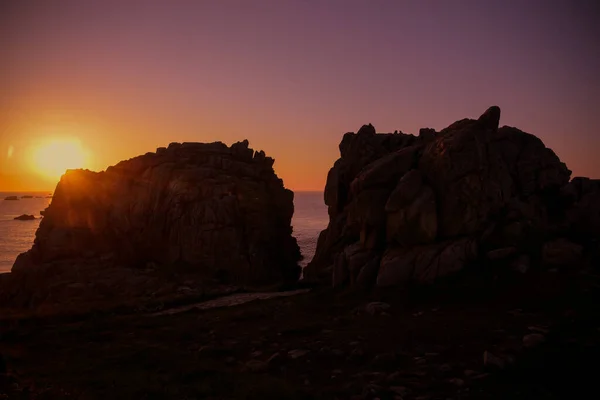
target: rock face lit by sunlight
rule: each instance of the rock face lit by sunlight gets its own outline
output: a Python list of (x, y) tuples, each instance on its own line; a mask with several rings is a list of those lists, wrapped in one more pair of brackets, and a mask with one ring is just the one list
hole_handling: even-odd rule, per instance
[(68, 169), (72, 169), (83, 168), (87, 161), (86, 153), (78, 140), (72, 139), (54, 139), (42, 145), (33, 152), (33, 166), (36, 172), (48, 178), (57, 179)]

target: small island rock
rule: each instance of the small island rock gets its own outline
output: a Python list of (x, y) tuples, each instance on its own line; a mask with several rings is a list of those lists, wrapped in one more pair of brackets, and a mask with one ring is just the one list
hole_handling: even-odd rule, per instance
[(29, 220), (34, 220), (37, 218), (33, 215), (24, 214), (14, 218), (14, 220), (20, 220), (24, 221)]

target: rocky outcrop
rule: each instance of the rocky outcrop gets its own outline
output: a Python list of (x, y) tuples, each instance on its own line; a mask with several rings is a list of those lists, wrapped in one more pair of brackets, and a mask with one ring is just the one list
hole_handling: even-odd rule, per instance
[[(199, 284), (265, 285), (298, 280), (300, 270), (297, 263), (300, 257), (298, 245), (292, 236), (293, 192), (287, 190), (272, 168), (274, 160), (261, 151), (254, 152), (245, 140), (229, 147), (222, 143), (172, 143), (166, 148), (121, 162), (100, 173), (83, 170), (67, 171), (56, 188), (52, 202), (44, 212), (32, 249), (18, 257), (12, 269), (12, 279), (19, 279), (23, 282), (35, 282), (35, 275), (50, 277), (60, 275), (59, 292), (80, 290), (91, 292), (104, 291), (107, 297), (118, 296), (120, 291), (156, 291), (160, 289), (161, 275), (188, 274), (188, 281), (184, 286), (191, 290)], [(47, 293), (46, 297), (62, 297)]]
[(19, 216), (14, 218), (14, 220), (20, 220), (24, 221), (29, 220), (34, 220), (37, 218), (33, 215), (25, 214), (23, 214)]
[(324, 195), (330, 218), (329, 226), (320, 234), (315, 256), (304, 272), (306, 279), (313, 281), (332, 281), (335, 286), (349, 284), (389, 286), (413, 282), (426, 283), (463, 271), (472, 266), (481, 270), (501, 265), (504, 269), (525, 272), (533, 268), (553, 268), (577, 265), (596, 246), (600, 231), (600, 182), (578, 177), (569, 182), (571, 171), (536, 137), (512, 127), (499, 127), (500, 108), (492, 107), (476, 120), (463, 119), (438, 132), (428, 128), (421, 130), (418, 136), (400, 133), (376, 134), (373, 125), (365, 125), (356, 133), (345, 134), (340, 145), (340, 157), (329, 172)]

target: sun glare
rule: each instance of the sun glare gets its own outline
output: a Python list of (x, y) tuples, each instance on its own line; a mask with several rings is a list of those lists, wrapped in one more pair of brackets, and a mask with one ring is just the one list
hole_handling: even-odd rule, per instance
[(64, 174), (67, 169), (72, 169), (83, 168), (87, 161), (86, 153), (78, 140), (68, 139), (55, 139), (43, 144), (34, 151), (33, 156), (33, 162), (36, 172), (48, 178), (54, 179), (58, 179)]

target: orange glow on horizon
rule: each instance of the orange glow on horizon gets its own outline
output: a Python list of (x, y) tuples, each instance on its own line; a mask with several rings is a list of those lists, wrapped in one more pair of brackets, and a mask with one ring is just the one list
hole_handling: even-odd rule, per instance
[[(0, 101), (0, 191), (54, 190), (63, 168), (80, 166), (95, 171), (175, 142), (222, 142), (229, 145), (248, 138), (251, 147), (275, 159), (274, 170), (290, 190), (323, 190), (329, 169), (339, 157), (339, 144), (346, 132), (354, 132), (371, 122), (379, 132), (401, 131), (417, 135), (420, 128), (429, 127), (438, 131), (463, 118), (476, 118), (493, 103), (502, 109), (501, 124), (517, 127), (538, 137), (578, 176), (600, 177), (599, 126), (595, 111), (600, 103), (595, 87), (600, 59), (596, 51), (596, 24), (592, 4), (573, 8), (570, 2), (549, 2), (541, 19), (537, 5), (490, 6), (487, 2), (474, 2), (467, 7), (445, 2), (433, 8), (422, 2), (386, 2), (378, 8), (365, 1), (343, 7), (337, 2), (280, 1), (270, 7), (232, 7), (224, 2), (189, 2), (175, 7), (169, 2), (126, 2), (108, 0), (100, 2), (67, 2), (43, 7), (17, 1), (0, 12), (2, 63)], [(56, 155), (33, 157), (44, 142), (66, 137), (77, 138), (91, 159), (74, 156), (76, 162), (52, 159)], [(495, 49), (484, 57), (471, 57), (475, 48)], [(506, 20), (524, 20), (513, 29), (506, 30)]]

